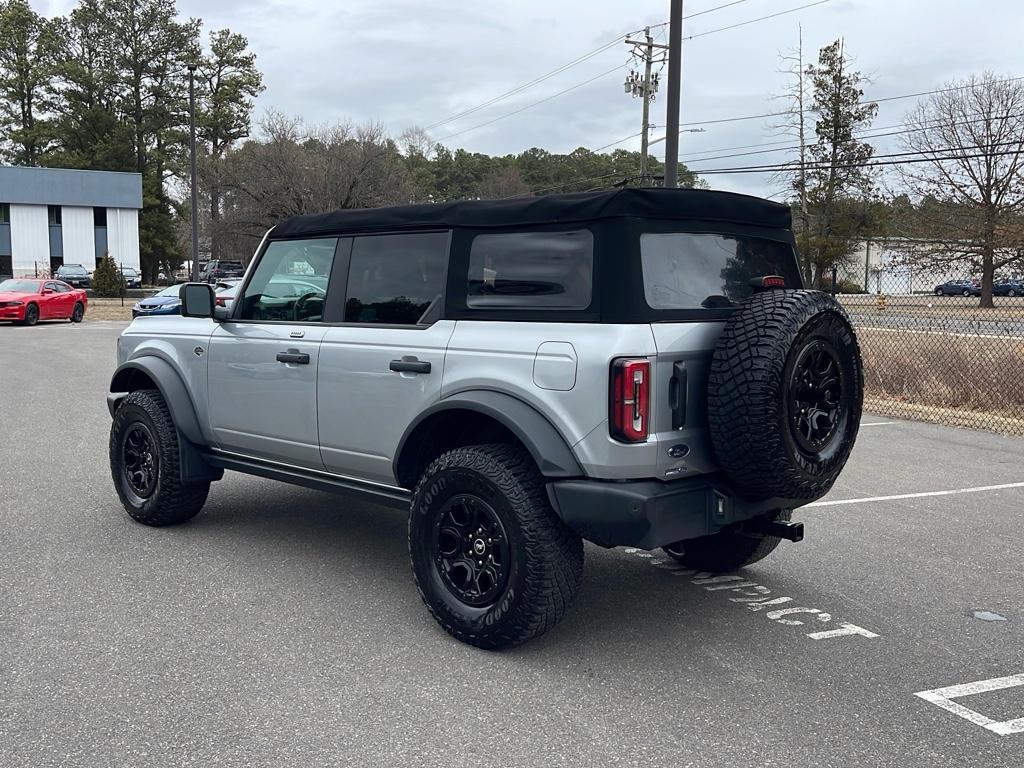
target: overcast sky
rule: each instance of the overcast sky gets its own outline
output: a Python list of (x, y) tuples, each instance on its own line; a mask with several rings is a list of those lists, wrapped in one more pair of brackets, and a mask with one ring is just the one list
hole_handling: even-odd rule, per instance
[[(462, 0), (177, 0), (182, 15), (203, 18), (207, 29), (227, 27), (248, 37), (267, 85), (257, 104), (257, 115), (272, 107), (314, 123), (343, 120), (383, 122), (396, 136), (405, 126), (434, 124), (542, 75), (630, 31), (667, 21), (669, 0), (518, 0), (501, 3)], [(805, 56), (816, 57), (818, 49), (841, 35), (858, 68), (874, 79), (866, 95), (881, 98), (931, 90), (953, 80), (988, 69), (1006, 76), (1024, 76), (1024, 9), (1021, 0), (830, 0), (818, 6), (683, 42), (682, 123), (761, 114), (779, 109), (770, 97), (786, 88), (778, 53), (797, 45), (798, 23), (803, 26)], [(496, 154), (518, 152), (533, 146), (564, 153), (580, 146), (597, 148), (640, 131), (640, 103), (622, 92), (629, 49), (621, 43), (547, 81), (463, 118), (432, 129), (430, 135), (449, 146)], [(708, 125), (704, 133), (683, 133), (679, 147), (683, 161), (713, 150), (776, 140), (766, 119)], [(805, 5), (814, 0), (745, 0), (686, 21), (684, 35), (698, 34)], [(777, 192), (765, 175), (707, 176), (712, 187), (762, 194)], [(688, 163), (694, 170), (779, 161), (778, 153)], [(882, 127), (898, 124), (915, 99), (883, 102), (874, 125)], [(554, 99), (483, 127), (467, 130), (614, 69), (612, 73)], [(38, 10), (53, 15), (74, 6), (70, 0), (32, 0)], [(685, 15), (697, 14), (730, 0), (685, 0)], [(653, 107), (652, 122), (663, 125), (665, 101), (660, 97)], [(893, 149), (895, 139), (878, 139), (877, 152)], [(638, 137), (615, 146), (639, 149)], [(664, 143), (652, 146), (660, 157)]]

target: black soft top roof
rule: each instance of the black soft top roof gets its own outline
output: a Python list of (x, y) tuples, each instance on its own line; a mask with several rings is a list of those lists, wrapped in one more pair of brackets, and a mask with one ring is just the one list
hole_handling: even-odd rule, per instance
[(724, 222), (788, 230), (792, 224), (789, 206), (759, 198), (727, 192), (689, 189), (626, 188), (616, 190), (481, 201), (466, 201), (398, 206), (372, 209), (350, 209), (321, 214), (291, 217), (274, 227), (270, 236), (276, 238), (402, 229), (483, 228), (542, 224), (587, 222), (624, 217), (685, 220), (707, 222)]

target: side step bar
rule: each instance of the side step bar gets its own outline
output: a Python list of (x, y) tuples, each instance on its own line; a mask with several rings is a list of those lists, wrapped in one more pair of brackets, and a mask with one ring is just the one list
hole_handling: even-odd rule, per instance
[(768, 535), (794, 542), (798, 542), (804, 539), (804, 527), (802, 522), (784, 521), (775, 521), (764, 518), (757, 518), (750, 521), (743, 526), (746, 531)]
[(405, 489), (365, 482), (355, 479), (329, 473), (303, 469), (285, 464), (217, 451), (212, 451), (204, 454), (203, 458), (211, 466), (280, 481), (309, 488), (348, 496), (398, 509), (408, 509), (412, 495)]

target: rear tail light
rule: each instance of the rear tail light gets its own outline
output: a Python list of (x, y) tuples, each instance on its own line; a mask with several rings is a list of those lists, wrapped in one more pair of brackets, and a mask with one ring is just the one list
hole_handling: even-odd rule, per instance
[(217, 307), (218, 306), (224, 307), (226, 306), (225, 301), (223, 297), (216, 297), (215, 302)]
[(613, 438), (625, 442), (633, 443), (644, 442), (648, 439), (649, 431), (650, 362), (644, 358), (620, 358), (612, 361), (611, 372), (610, 413), (610, 432)]

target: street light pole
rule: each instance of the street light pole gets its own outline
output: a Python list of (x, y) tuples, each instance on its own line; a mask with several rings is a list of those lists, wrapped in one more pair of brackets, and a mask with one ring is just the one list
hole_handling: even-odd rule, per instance
[(678, 150), (680, 115), (681, 58), (683, 6), (683, 0), (671, 0), (668, 61), (668, 91), (666, 125), (666, 147), (664, 187), (672, 188), (677, 187)]
[(196, 126), (195, 93), (195, 80), (196, 64), (188, 64), (189, 76), (190, 134), (191, 189), (191, 239), (192, 261), (191, 280), (198, 283), (199, 275), (198, 258), (199, 254), (198, 239), (198, 212), (197, 179)]

